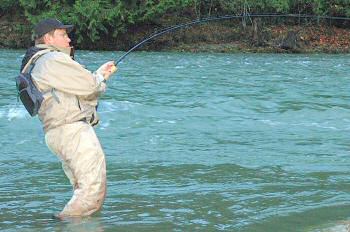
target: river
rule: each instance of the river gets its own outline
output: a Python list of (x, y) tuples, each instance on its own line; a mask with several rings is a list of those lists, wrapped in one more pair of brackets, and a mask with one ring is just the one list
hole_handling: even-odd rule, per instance
[[(99, 108), (101, 123), (96, 129), (107, 157), (108, 193), (103, 209), (93, 217), (62, 221), (51, 219), (52, 215), (59, 212), (72, 195), (72, 189), (56, 157), (46, 147), (42, 128), (38, 118), (31, 118), (22, 105), (17, 102), (14, 78), (17, 74), (25, 50), (0, 50), (0, 180), (0, 231), (217, 231), (260, 232), (333, 231), (326, 228), (337, 228), (342, 232), (350, 215), (350, 55), (333, 55), (321, 54), (307, 55), (265, 54), (171, 53), (133, 52), (120, 64), (118, 72), (108, 83), (108, 90), (101, 98)], [(117, 59), (122, 52), (101, 52), (77, 51), (77, 60), (90, 70), (94, 70), (105, 61)]]

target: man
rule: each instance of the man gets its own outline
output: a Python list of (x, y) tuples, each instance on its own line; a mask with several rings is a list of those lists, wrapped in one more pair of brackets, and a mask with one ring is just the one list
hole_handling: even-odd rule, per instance
[(43, 94), (44, 98), (38, 113), (39, 118), (44, 127), (46, 143), (50, 150), (55, 153), (62, 163), (63, 170), (72, 184), (74, 192), (71, 199), (57, 217), (60, 218), (90, 215), (101, 208), (106, 194), (106, 167), (105, 156), (99, 141), (92, 126), (96, 125), (99, 120), (96, 112), (96, 108), (99, 94), (105, 90), (106, 82), (117, 69), (113, 61), (105, 63), (93, 74), (78, 63), (70, 56), (71, 52), (69, 33), (72, 29), (73, 25), (65, 25), (55, 19), (47, 19), (38, 23), (34, 29), (36, 46), (28, 49), (22, 63), (22, 71), (28, 69), (30, 61), (40, 53), (41, 55), (36, 61), (31, 73), (34, 83)]

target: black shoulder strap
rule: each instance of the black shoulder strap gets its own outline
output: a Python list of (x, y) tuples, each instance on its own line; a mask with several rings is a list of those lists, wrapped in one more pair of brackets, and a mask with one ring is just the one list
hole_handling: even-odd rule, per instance
[(22, 60), (22, 65), (21, 63), (20, 71), (24, 70), (23, 69), (33, 56), (38, 52), (42, 50), (44, 50), (47, 48), (42, 48), (35, 46), (28, 48)]
[(29, 73), (29, 75), (32, 71), (34, 67), (37, 60), (41, 57), (49, 52), (51, 52), (54, 50), (44, 49), (46, 50), (42, 50), (38, 52), (34, 55), (33, 56), (29, 62), (30, 62), (29, 64), (29, 68), (26, 69), (30, 71), (22, 72), (25, 73)]

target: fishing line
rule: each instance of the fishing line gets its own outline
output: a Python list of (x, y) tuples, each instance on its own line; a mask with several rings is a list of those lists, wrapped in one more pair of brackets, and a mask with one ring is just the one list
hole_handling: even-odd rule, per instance
[(175, 25), (168, 27), (165, 28), (158, 32), (156, 32), (147, 37), (135, 45), (131, 48), (123, 55), (117, 60), (115, 62), (116, 65), (122, 61), (128, 55), (133, 51), (138, 48), (140, 47), (150, 40), (157, 37), (167, 33), (198, 24), (200, 24), (213, 21), (226, 20), (237, 18), (256, 17), (281, 17), (304, 18), (310, 18), (323, 19), (346, 20), (350, 20), (350, 18), (346, 17), (321, 16), (311, 15), (289, 14), (244, 14), (242, 15), (230, 15), (214, 17), (210, 17), (194, 20), (186, 23)]

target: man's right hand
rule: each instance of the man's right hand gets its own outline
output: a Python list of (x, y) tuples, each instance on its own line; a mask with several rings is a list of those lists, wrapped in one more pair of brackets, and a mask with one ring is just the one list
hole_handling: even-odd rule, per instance
[(111, 76), (112, 74), (116, 72), (118, 68), (116, 66), (114, 62), (115, 61), (109, 61), (104, 64), (102, 65), (101, 66), (96, 72), (102, 74), (105, 80), (108, 80)]

